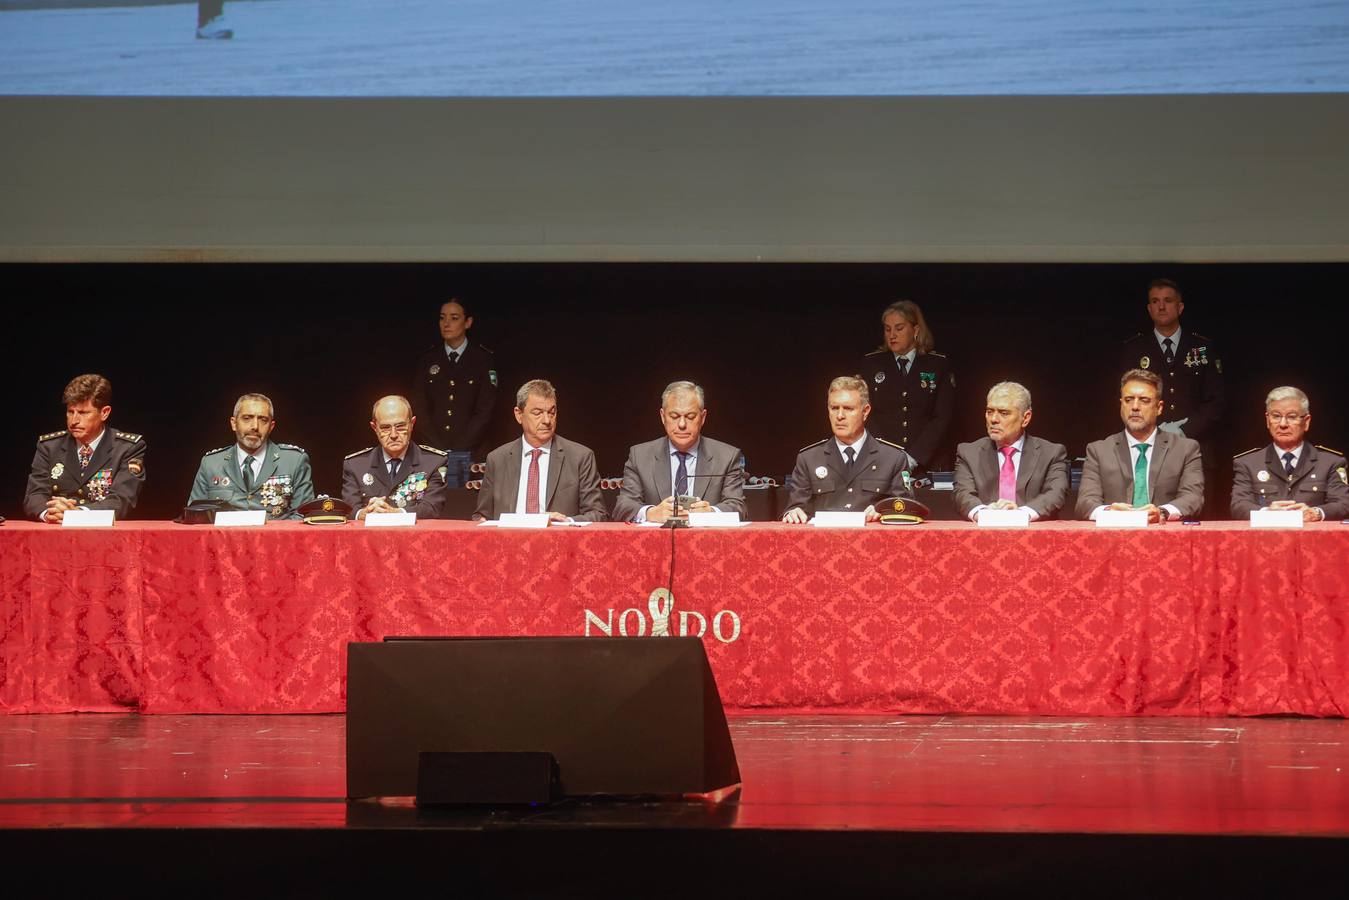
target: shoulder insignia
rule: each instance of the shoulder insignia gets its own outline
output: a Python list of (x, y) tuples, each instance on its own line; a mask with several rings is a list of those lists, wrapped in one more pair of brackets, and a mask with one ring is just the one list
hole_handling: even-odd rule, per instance
[(64, 430), (53, 432), (41, 435), (37, 438), (39, 442), (55, 439), (66, 435), (68, 431)]
[(1190, 333), (1194, 342), (1207, 343), (1211, 341), (1210, 338), (1192, 330)]
[(889, 352), (887, 348), (879, 348), (881, 349), (874, 350), (865, 354), (866, 357), (884, 354)]
[(235, 445), (231, 444), (208, 451), (202, 455), (205, 457), (214, 455), (225, 452)]
[(924, 355), (934, 357), (945, 359), (946, 358), (945, 354), (932, 350)]
[(1244, 456), (1258, 451), (1264, 449), (1262, 445), (1261, 447), (1257, 447), (1235, 454), (1233, 458), (1236, 459)]
[(1344, 454), (1340, 450), (1328, 447), (1323, 445), (1317, 444), (1316, 447), (1321, 450), (1338, 456), (1343, 456)]
[(139, 442), (144, 438), (141, 434), (118, 431), (116, 436), (133, 443)]
[(446, 456), (448, 455), (446, 451), (440, 449), (426, 444), (417, 444), (423, 450), (437, 455)]
[(348, 460), (368, 453), (372, 451), (375, 447), (371, 446), (348, 454), (343, 458)]
[(879, 443), (884, 444), (896, 449), (907, 452), (904, 446), (882, 438), (877, 437), (876, 439)]
[(1140, 339), (1143, 337), (1143, 333), (1140, 332), (1124, 340), (1122, 343), (1127, 344)]
[(275, 445), (279, 448), (304, 453), (308, 453), (305, 449), (297, 445), (286, 443), (281, 443), (279, 442)]
[(803, 452), (807, 450), (824, 444), (830, 439), (828, 438), (823, 439), (803, 447), (798, 450), (798, 453)]
[(475, 344), (470, 346), (476, 346), (488, 353), (493, 353), (493, 351), (485, 345), (480, 343)]

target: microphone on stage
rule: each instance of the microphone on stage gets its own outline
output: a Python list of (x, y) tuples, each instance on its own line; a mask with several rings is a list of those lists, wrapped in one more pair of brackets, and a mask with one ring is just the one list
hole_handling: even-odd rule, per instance
[[(686, 518), (682, 519), (678, 517), (681, 497), (677, 492), (672, 491), (673, 497), (673, 508), (671, 516), (660, 527), (667, 528), (673, 529), (688, 527), (688, 522)], [(696, 478), (719, 479), (726, 479), (738, 471), (742, 471), (742, 467), (738, 465), (733, 468), (722, 473), (714, 474), (708, 474), (696, 473), (689, 478), (692, 483)], [(686, 499), (686, 506), (694, 500), (699, 499), (696, 495), (692, 494), (681, 495)]]

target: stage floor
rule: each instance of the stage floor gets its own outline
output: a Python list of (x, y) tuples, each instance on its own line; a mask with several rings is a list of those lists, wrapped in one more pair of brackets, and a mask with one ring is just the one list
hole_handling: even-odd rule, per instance
[(428, 813), (405, 804), (345, 803), (343, 716), (200, 716), (84, 715), (0, 716), (0, 829), (114, 828), (309, 829), (539, 827), (823, 831), (1315, 836), (1349, 836), (1349, 721), (1293, 718), (1243, 719), (1150, 718), (1078, 719), (927, 716), (897, 717), (732, 717), (729, 723), (745, 784), (723, 801), (569, 801), (547, 809)]

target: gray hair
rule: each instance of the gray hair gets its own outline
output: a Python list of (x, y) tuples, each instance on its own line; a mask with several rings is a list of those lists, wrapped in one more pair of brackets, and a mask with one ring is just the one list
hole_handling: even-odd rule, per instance
[(250, 392), (242, 395), (237, 399), (233, 409), (232, 415), (237, 417), (244, 402), (249, 401), (258, 401), (266, 403), (269, 410), (268, 414), (270, 418), (275, 418), (274, 410), (274, 406), (270, 398), (260, 393)]
[(407, 410), (408, 417), (411, 418), (412, 414), (412, 410), (410, 402), (406, 397), (399, 395), (387, 395), (376, 400), (372, 405), (371, 418), (372, 422), (377, 419), (377, 410), (380, 404), (388, 400), (393, 400), (400, 401)]
[(705, 408), (705, 398), (703, 388), (692, 381), (675, 381), (666, 386), (661, 395), (661, 404), (662, 408), (666, 407), (669, 398), (673, 395), (677, 394), (692, 393), (696, 395), (700, 409)]
[(996, 383), (987, 393), (986, 401), (990, 403), (995, 395), (1007, 395), (1012, 399), (1015, 406), (1020, 412), (1024, 413), (1032, 409), (1032, 399), (1030, 391), (1019, 383), (1010, 381)]
[(859, 376), (838, 376), (831, 381), (828, 390), (829, 394), (839, 391), (853, 391), (858, 392), (863, 405), (869, 404), (869, 391), (867, 383)]
[(1274, 403), (1284, 400), (1295, 399), (1299, 401), (1302, 414), (1307, 415), (1310, 411), (1310, 404), (1307, 395), (1298, 388), (1290, 386), (1282, 386), (1269, 391), (1265, 401), (1265, 408), (1267, 412)]
[(530, 395), (536, 395), (546, 399), (556, 399), (556, 390), (551, 383), (543, 379), (533, 379), (523, 384), (516, 392), (515, 405), (517, 409), (524, 409)]

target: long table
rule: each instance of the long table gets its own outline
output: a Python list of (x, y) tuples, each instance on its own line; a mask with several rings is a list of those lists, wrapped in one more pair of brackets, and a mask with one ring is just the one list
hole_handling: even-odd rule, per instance
[[(305, 713), (343, 710), (346, 643), (400, 635), (605, 635), (702, 634), (725, 704), (740, 710), (1075, 715), (1344, 715), (1349, 696), (1349, 527), (1330, 522), (1292, 531), (1254, 531), (1241, 522), (1109, 531), (1084, 523), (1042, 523), (1020, 530), (981, 529), (963, 522), (836, 531), (772, 523), (729, 529), (662, 530), (615, 523), (527, 532), (438, 520), (400, 529), (272, 523), (251, 530), (126, 521), (110, 529), (77, 529), (13, 522), (0, 527), (0, 709), (9, 712), (139, 710), (151, 713)], [(668, 586), (674, 552), (672, 601), (653, 591)]]

